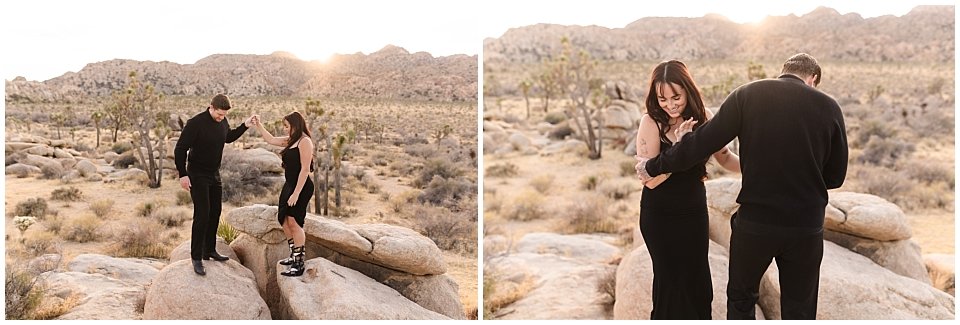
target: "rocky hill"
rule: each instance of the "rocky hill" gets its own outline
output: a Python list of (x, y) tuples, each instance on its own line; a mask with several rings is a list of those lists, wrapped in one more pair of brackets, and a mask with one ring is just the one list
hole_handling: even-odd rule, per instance
[(19, 77), (6, 82), (6, 100), (47, 101), (77, 100), (86, 97), (107, 96), (126, 85), (130, 71), (136, 71), (141, 79), (149, 82), (166, 95), (191, 95), (206, 96), (221, 92), (236, 96), (331, 96), (357, 98), (375, 98), (453, 101), (475, 100), (477, 96), (477, 56), (456, 55), (436, 58), (425, 52), (410, 53), (399, 47), (389, 45), (379, 51), (369, 54), (337, 55), (326, 63), (303, 61), (288, 53), (278, 52), (268, 55), (214, 54), (191, 64), (180, 64), (169, 62), (137, 61), (119, 59), (89, 64), (78, 72), (71, 72), (43, 82), (31, 81)]
[(662, 60), (670, 58), (705, 60), (770, 60), (779, 61), (799, 51), (809, 52), (822, 60), (838, 60), (864, 62), (952, 62), (954, 58), (954, 6), (919, 6), (900, 18), (890, 15), (865, 19), (855, 13), (841, 15), (834, 9), (821, 7), (805, 15), (771, 16), (756, 24), (738, 24), (718, 15), (709, 15), (699, 18), (678, 18), (656, 17), (642, 18), (622, 28), (611, 29), (597, 26), (570, 26), (541, 24), (510, 29), (499, 38), (484, 40), (484, 63), (520, 63), (539, 62), (549, 54), (560, 52), (560, 38), (568, 37), (573, 45), (587, 49), (596, 58), (602, 60)]

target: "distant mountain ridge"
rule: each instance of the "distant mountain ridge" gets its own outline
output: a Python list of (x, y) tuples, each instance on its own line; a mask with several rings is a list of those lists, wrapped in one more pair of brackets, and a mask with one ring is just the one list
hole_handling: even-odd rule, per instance
[(301, 60), (287, 52), (276, 52), (269, 55), (213, 54), (192, 64), (179, 64), (167, 61), (159, 62), (118, 59), (88, 64), (78, 72), (71, 72), (43, 82), (29, 81), (19, 77), (5, 83), (7, 101), (22, 100), (38, 102), (50, 101), (77, 100), (84, 97), (108, 96), (126, 85), (130, 71), (136, 71), (139, 78), (152, 84), (165, 95), (194, 95), (205, 96), (223, 92), (235, 96), (330, 96), (358, 98), (408, 99), (446, 101), (465, 101), (477, 99), (477, 56), (458, 55), (435, 57), (425, 52), (410, 53), (400, 47), (389, 45), (378, 51), (367, 55), (362, 54), (336, 55), (326, 63)]
[(573, 45), (586, 49), (596, 59), (617, 61), (678, 59), (689, 60), (782, 60), (800, 51), (807, 52), (822, 60), (835, 60), (869, 62), (950, 62), (954, 60), (955, 6), (918, 6), (905, 15), (898, 17), (890, 15), (864, 19), (857, 13), (842, 15), (832, 8), (820, 7), (805, 15), (771, 16), (757, 24), (738, 24), (718, 15), (712, 14), (697, 18), (652, 17), (640, 19), (622, 28), (608, 28), (596, 26), (573, 26), (541, 24), (510, 29), (499, 38), (489, 38), (484, 41), (484, 63), (506, 62), (511, 63), (539, 62), (551, 54), (560, 52), (560, 38), (568, 37)]

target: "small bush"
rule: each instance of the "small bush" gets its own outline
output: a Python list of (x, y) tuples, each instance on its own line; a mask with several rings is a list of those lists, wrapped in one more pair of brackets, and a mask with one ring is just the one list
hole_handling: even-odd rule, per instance
[(620, 176), (625, 177), (636, 177), (637, 173), (635, 166), (636, 166), (636, 162), (634, 161), (624, 161), (619, 164), (620, 170)]
[(113, 161), (112, 165), (113, 167), (123, 169), (131, 167), (137, 163), (137, 159), (132, 151), (122, 154)]
[(163, 259), (168, 258), (168, 247), (164, 245), (159, 231), (162, 227), (154, 221), (135, 221), (129, 223), (114, 234), (113, 242), (111, 246), (113, 247), (113, 255), (119, 257), (145, 257)]
[(496, 319), (498, 310), (519, 300), (526, 296), (535, 286), (536, 282), (531, 276), (525, 275), (521, 281), (506, 281), (502, 280), (503, 276), (497, 273), (484, 269), (483, 276), (483, 292), (484, 320), (489, 320)]
[(607, 207), (611, 205), (610, 200), (606, 197), (595, 194), (590, 194), (585, 197), (574, 201), (564, 209), (563, 219), (566, 223), (564, 228), (564, 232), (569, 233), (617, 233), (618, 227), (609, 214)]
[(607, 308), (611, 308), (615, 302), (616, 298), (616, 267), (611, 268), (607, 268), (596, 285), (597, 292), (603, 295), (603, 300), (604, 304)]
[(188, 205), (192, 203), (192, 198), (189, 192), (185, 191), (177, 191), (176, 194), (176, 205), (181, 206)]
[(598, 186), (598, 191), (606, 196), (616, 200), (620, 200), (627, 197), (636, 190), (632, 181), (627, 181), (619, 180), (621, 181), (606, 182)]
[(352, 170), (352, 176), (354, 176), (356, 180), (360, 181), (362, 182), (366, 173), (364, 169), (358, 166), (359, 167), (354, 167)]
[(420, 233), (434, 241), (439, 248), (445, 250), (450, 250), (465, 253), (475, 253), (477, 240), (477, 224), (471, 222), (462, 216), (455, 214), (444, 208), (424, 206), (418, 206), (415, 210), (414, 214), (417, 224), (417, 228)]
[(142, 217), (146, 217), (150, 216), (162, 206), (162, 203), (155, 201), (147, 201), (139, 204), (136, 209), (138, 216)]
[(15, 209), (15, 215), (20, 216), (31, 216), (36, 218), (39, 220), (43, 220), (48, 212), (48, 206), (46, 200), (42, 198), (32, 198), (18, 203)]
[(550, 174), (546, 174), (544, 175), (540, 175), (532, 179), (529, 184), (536, 190), (542, 194), (546, 194), (552, 186), (553, 182), (554, 182), (555, 176)]
[(595, 175), (588, 175), (581, 179), (580, 183), (582, 189), (590, 191), (595, 190), (602, 180), (599, 176)]
[(122, 154), (133, 149), (133, 147), (131, 143), (127, 142), (118, 142), (113, 144), (111, 148), (112, 151), (118, 154)]
[(62, 165), (56, 164), (45, 164), (39, 168), (41, 168), (41, 179), (59, 179), (64, 175), (65, 171)]
[(66, 188), (59, 188), (54, 190), (51, 195), (51, 199), (57, 201), (64, 201), (73, 202), (78, 201), (82, 199), (82, 194), (81, 190), (75, 187), (68, 187)]
[(432, 159), (426, 162), (423, 169), (414, 181), (414, 186), (421, 188), (427, 185), (433, 180), (434, 176), (439, 176), (445, 179), (452, 179), (457, 177), (462, 173), (454, 164), (447, 160), (443, 159)]
[(909, 156), (915, 149), (915, 144), (898, 139), (882, 138), (875, 136), (871, 136), (864, 148), (863, 154), (858, 158), (859, 163), (891, 167), (895, 165), (902, 158)]
[(550, 112), (544, 116), (544, 121), (553, 125), (555, 125), (567, 120), (567, 118), (565, 114), (561, 112)]
[(221, 178), (223, 189), (223, 199), (237, 206), (241, 206), (245, 204), (247, 200), (274, 192), (275, 183), (269, 178), (265, 177), (261, 177), (261, 172), (254, 166), (244, 161), (242, 155), (238, 153), (231, 153), (224, 156), (221, 171)]
[(418, 190), (408, 190), (390, 199), (390, 206), (393, 212), (401, 212), (405, 206), (415, 204), (416, 200), (420, 196), (422, 192)]
[(98, 217), (103, 218), (110, 214), (114, 207), (114, 201), (110, 199), (101, 199), (90, 204), (90, 210)]
[(169, 227), (178, 227), (191, 217), (188, 212), (180, 208), (166, 207), (158, 210), (152, 213), (153, 218), (154, 218), (162, 225)]
[(389, 192), (383, 191), (384, 192), (380, 192), (379, 199), (380, 201), (384, 202), (388, 202), (391, 198), (391, 196)]
[(71, 220), (67, 224), (64, 230), (64, 237), (68, 240), (81, 243), (99, 240), (101, 224), (102, 224), (100, 219), (94, 216), (88, 215), (84, 215)]
[(485, 172), (485, 177), (511, 177), (519, 175), (519, 167), (509, 162), (504, 164), (493, 165), (487, 168)]
[(6, 264), (5, 275), (5, 298), (6, 296), (5, 314), (7, 320), (21, 320), (32, 319), (35, 311), (42, 301), (44, 293), (43, 289), (38, 283), (38, 279), (36, 274), (30, 272), (23, 267), (14, 267), (14, 265)]
[(58, 237), (54, 233), (47, 231), (42, 232), (35, 232), (29, 237), (24, 238), (23, 245), (26, 251), (33, 256), (38, 256), (49, 253), (59, 253), (61, 243)]
[(507, 207), (505, 217), (512, 220), (523, 221), (533, 220), (542, 218), (546, 213), (543, 207), (544, 199), (538, 192), (527, 190), (526, 191), (515, 197), (511, 206)]
[(361, 180), (361, 182), (362, 186), (366, 189), (369, 194), (375, 194), (379, 192), (381, 187), (373, 178), (368, 178)]
[(51, 232), (55, 234), (59, 235), (65, 222), (64, 218), (59, 216), (53, 216), (46, 219), (43, 223), (47, 231)]
[(475, 194), (476, 190), (476, 186), (471, 183), (454, 179), (445, 179), (437, 175), (433, 179), (418, 198), (421, 203), (429, 202), (434, 205), (439, 205), (450, 206), (454, 205), (463, 198)]

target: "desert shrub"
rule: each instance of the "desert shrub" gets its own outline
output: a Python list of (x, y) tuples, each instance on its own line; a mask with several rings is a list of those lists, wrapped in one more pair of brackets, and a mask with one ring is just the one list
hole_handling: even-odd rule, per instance
[(449, 161), (444, 159), (431, 159), (426, 162), (423, 168), (414, 181), (414, 185), (421, 188), (427, 185), (437, 176), (447, 179), (455, 178), (461, 174), (459, 168)]
[(28, 199), (17, 204), (15, 210), (15, 215), (20, 216), (31, 216), (36, 218), (39, 220), (43, 220), (48, 212), (48, 206), (46, 200), (42, 198), (31, 198), (33, 199)]
[(360, 181), (362, 182), (366, 173), (364, 169), (358, 166), (352, 169), (352, 176), (354, 176), (356, 180)]
[(435, 205), (440, 205), (449, 206), (454, 205), (464, 197), (473, 195), (476, 191), (476, 187), (474, 184), (456, 179), (445, 179), (439, 176), (435, 176), (417, 199), (422, 203), (429, 203)]
[(89, 215), (85, 215), (74, 218), (68, 221), (63, 231), (65, 239), (80, 243), (81, 243), (99, 240), (102, 221), (95, 216)]
[(373, 153), (371, 160), (375, 166), (387, 166), (390, 162), (390, 160), (385, 152), (379, 151)]
[(59, 188), (54, 190), (51, 195), (51, 199), (57, 201), (78, 201), (82, 199), (82, 193), (80, 189), (72, 186), (65, 188)]
[(489, 320), (496, 319), (498, 310), (519, 300), (527, 295), (535, 286), (535, 280), (530, 275), (525, 275), (519, 282), (503, 280), (504, 276), (498, 273), (490, 271), (485, 267), (483, 274), (483, 308), (484, 320)]
[(59, 179), (64, 175), (65, 171), (61, 164), (44, 164), (40, 167), (41, 171), (41, 179)]
[(393, 212), (401, 212), (405, 206), (415, 204), (416, 200), (420, 196), (422, 192), (418, 190), (408, 190), (390, 199), (390, 206)]
[(933, 163), (926, 161), (922, 161), (908, 160), (898, 169), (906, 172), (909, 178), (928, 184), (934, 184), (941, 182), (945, 184), (952, 190), (955, 186), (955, 179), (953, 166), (941, 163)]
[(637, 172), (635, 167), (637, 162), (632, 160), (630, 161), (624, 161), (619, 164), (620, 172), (620, 176), (625, 177), (635, 177)]
[(113, 161), (112, 165), (116, 168), (120, 168), (122, 169), (131, 167), (137, 163), (137, 159), (132, 151), (130, 151), (122, 154)]
[(864, 148), (872, 137), (878, 137), (882, 139), (893, 138), (897, 135), (898, 131), (891, 123), (877, 118), (868, 118), (861, 121), (858, 129), (854, 136), (852, 136), (849, 142), (851, 147), (858, 148)]
[(408, 155), (412, 157), (416, 157), (424, 159), (428, 159), (435, 156), (437, 153), (437, 149), (435, 145), (425, 144), (412, 144), (404, 147), (404, 152)]
[(136, 209), (137, 215), (141, 217), (147, 217), (152, 215), (156, 211), (160, 209), (164, 205), (158, 201), (146, 201), (139, 204)]
[(626, 198), (633, 192), (637, 190), (634, 186), (634, 182), (630, 181), (625, 181), (621, 180), (619, 181), (605, 182), (597, 187), (598, 191), (606, 196), (616, 200), (620, 200)]
[(555, 125), (564, 121), (568, 119), (567, 118), (566, 116), (563, 112), (559, 112), (555, 111), (554, 112), (550, 112), (545, 115), (544, 117), (544, 121), (553, 125)]
[(108, 214), (112, 212), (114, 205), (114, 201), (110, 199), (101, 199), (90, 204), (90, 210), (98, 217), (103, 218), (107, 216)]
[(160, 225), (153, 221), (135, 221), (126, 224), (125, 226), (114, 233), (112, 247), (113, 255), (119, 257), (145, 257), (163, 259), (168, 258), (168, 248), (162, 240), (159, 229), (163, 229)]
[(391, 198), (391, 194), (388, 192), (384, 191), (379, 193), (381, 194), (378, 196), (379, 200), (383, 202), (388, 202)]
[(487, 212), (497, 212), (497, 213), (501, 212), (503, 205), (503, 201), (502, 197), (498, 195), (494, 192), (489, 192), (485, 189), (483, 194), (484, 196), (483, 200), (484, 206), (484, 211)]
[(31, 236), (24, 238), (23, 245), (26, 252), (33, 256), (38, 256), (49, 253), (59, 253), (60, 245), (61, 243), (58, 237), (53, 233), (49, 231), (42, 232), (35, 232), (31, 234)]
[(513, 164), (508, 162), (503, 164), (493, 165), (487, 168), (486, 167), (485, 176), (488, 177), (511, 177), (519, 175), (519, 167)]
[(418, 206), (414, 212), (415, 219), (417, 223), (416, 228), (420, 233), (434, 241), (440, 249), (455, 251), (463, 253), (475, 253), (477, 240), (477, 226), (475, 222), (471, 222), (463, 216), (455, 214), (444, 208), (427, 206)]
[(372, 178), (366, 178), (361, 181), (361, 185), (366, 189), (368, 193), (373, 194), (375, 194), (379, 192), (381, 187), (379, 183), (378, 183)]
[(19, 320), (32, 319), (35, 311), (42, 301), (44, 293), (43, 289), (38, 283), (39, 280), (36, 274), (31, 272), (22, 266), (17, 267), (8, 263), (5, 270), (5, 295), (6, 299), (5, 314), (7, 320)]
[(865, 146), (862, 154), (857, 158), (860, 163), (891, 167), (895, 165), (899, 159), (909, 156), (916, 149), (913, 143), (904, 141), (899, 139), (887, 138), (881, 138), (877, 136), (871, 136)]
[(239, 232), (231, 225), (224, 220), (222, 218), (218, 224), (217, 235), (225, 240), (228, 244), (235, 240), (238, 235), (239, 237)]
[(192, 203), (192, 198), (189, 192), (185, 191), (177, 191), (176, 194), (176, 205), (181, 206), (188, 205)]
[(226, 201), (238, 206), (245, 204), (248, 199), (264, 195), (273, 191), (274, 185), (273, 181), (265, 177), (261, 177), (261, 172), (255, 167), (245, 162), (241, 161), (237, 154), (225, 156), (221, 169), (221, 178), (223, 189), (223, 199)]
[(512, 220), (523, 221), (538, 219), (542, 218), (546, 213), (543, 206), (544, 202), (544, 197), (537, 192), (529, 190), (526, 190), (514, 198), (511, 205), (506, 208), (505, 217)]
[(617, 225), (609, 213), (607, 208), (611, 205), (610, 199), (604, 196), (593, 194), (589, 194), (582, 198), (574, 201), (563, 210), (563, 219), (566, 224), (563, 230), (567, 233), (616, 233), (618, 229)]
[(122, 154), (126, 152), (131, 151), (133, 148), (132, 144), (128, 142), (117, 142), (112, 145), (111, 150), (114, 152), (118, 154)]
[(589, 175), (583, 177), (580, 181), (581, 189), (590, 191), (595, 190), (602, 180), (600, 176), (594, 175)]
[(534, 189), (543, 194), (546, 194), (552, 186), (555, 178), (555, 176), (551, 174), (543, 174), (545, 175), (540, 175), (532, 179), (529, 183)]
[(53, 216), (46, 219), (43, 223), (46, 230), (55, 234), (59, 235), (65, 222), (65, 218), (58, 216)]
[(191, 217), (188, 212), (180, 208), (169, 207), (165, 207), (157, 210), (152, 213), (153, 218), (157, 220), (160, 224), (169, 227), (178, 227)]
[(616, 299), (616, 267), (612, 268), (608, 268), (602, 272), (603, 274), (597, 283), (596, 288), (597, 292), (603, 295), (603, 302), (608, 308), (613, 306)]

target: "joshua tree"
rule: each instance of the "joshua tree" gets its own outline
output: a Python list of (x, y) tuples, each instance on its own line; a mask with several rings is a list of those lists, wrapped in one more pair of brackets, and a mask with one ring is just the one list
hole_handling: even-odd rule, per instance
[(341, 175), (342, 161), (348, 152), (349, 148), (349, 144), (355, 136), (355, 132), (353, 130), (349, 130), (346, 135), (342, 134), (337, 136), (330, 151), (333, 157), (333, 163), (335, 182), (335, 205), (337, 209), (337, 215), (340, 216), (341, 206), (341, 191), (342, 183), (341, 181), (342, 177)]
[(94, 124), (96, 131), (96, 148), (99, 148), (100, 144), (100, 140), (101, 134), (100, 124), (105, 114), (100, 110), (96, 110), (98, 111), (93, 112), (90, 117)]
[(534, 81), (541, 95), (541, 99), (543, 103), (543, 109), (544, 113), (548, 113), (550, 99), (563, 94), (563, 90), (558, 83), (558, 76), (555, 74), (559, 72), (551, 69), (549, 60), (544, 60), (544, 64), (545, 68), (537, 75)]
[[(568, 38), (561, 38), (562, 50), (559, 56), (547, 61), (547, 67), (550, 74), (557, 77), (557, 83), (570, 100), (565, 112), (569, 120), (571, 120), (588, 147), (590, 159), (600, 159), (602, 154), (602, 137), (601, 132), (603, 125), (601, 110), (609, 100), (603, 92), (604, 80), (594, 77), (594, 70), (597, 64), (585, 50), (573, 48)], [(593, 122), (593, 116), (599, 117), (596, 127)]]
[(55, 124), (57, 132), (57, 138), (62, 140), (61, 129), (63, 126), (66, 119), (66, 115), (61, 112), (57, 112), (50, 114), (50, 118), (55, 122)]
[(446, 124), (441, 127), (439, 127), (431, 134), (434, 139), (436, 139), (437, 148), (439, 151), (441, 141), (454, 131), (451, 126)]
[(161, 116), (166, 115), (159, 110), (164, 95), (156, 93), (153, 85), (144, 85), (136, 78), (136, 72), (129, 72), (130, 83), (127, 89), (113, 94), (114, 104), (125, 120), (130, 121), (135, 133), (132, 143), (148, 175), (150, 188), (159, 188), (161, 184), (161, 166), (157, 164), (157, 160), (153, 153), (154, 146), (159, 145), (163, 147), (163, 139), (158, 139), (157, 145), (153, 143), (150, 132), (156, 128), (157, 122), (157, 112)]
[[(306, 118), (310, 127), (315, 149), (314, 156), (314, 183), (315, 189), (314, 193), (315, 209), (315, 213), (323, 215), (328, 215), (328, 203), (329, 173), (332, 168), (331, 163), (333, 159), (329, 149), (332, 145), (329, 133), (329, 119), (333, 116), (333, 112), (328, 112), (323, 109), (320, 101), (307, 98), (305, 105)], [(323, 182), (320, 182), (320, 176), (321, 170), (324, 174)], [(328, 151), (326, 155), (322, 154), (324, 150)], [(325, 146), (320, 146), (322, 142)]]
[(530, 116), (530, 112), (529, 97), (530, 91), (533, 84), (531, 81), (525, 79), (520, 82), (519, 86), (525, 101), (526, 113), (526, 117), (529, 121)]

